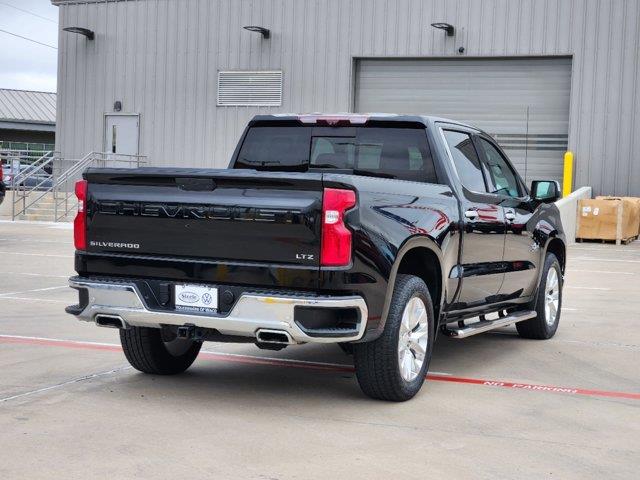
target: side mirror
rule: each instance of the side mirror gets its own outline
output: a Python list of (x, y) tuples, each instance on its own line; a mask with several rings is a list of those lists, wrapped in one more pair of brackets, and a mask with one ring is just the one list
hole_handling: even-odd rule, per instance
[(559, 182), (548, 180), (540, 180), (538, 181), (532, 181), (531, 188), (531, 198), (536, 201), (543, 203), (552, 203), (561, 198), (561, 190)]

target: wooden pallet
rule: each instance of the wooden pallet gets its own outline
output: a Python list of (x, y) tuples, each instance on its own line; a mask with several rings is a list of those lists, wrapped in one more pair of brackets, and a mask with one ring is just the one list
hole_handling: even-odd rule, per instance
[(638, 239), (638, 235), (632, 237), (619, 239), (619, 243), (616, 239), (600, 239), (580, 238), (576, 238), (576, 242), (581, 243), (592, 243), (613, 244), (622, 244), (626, 245)]

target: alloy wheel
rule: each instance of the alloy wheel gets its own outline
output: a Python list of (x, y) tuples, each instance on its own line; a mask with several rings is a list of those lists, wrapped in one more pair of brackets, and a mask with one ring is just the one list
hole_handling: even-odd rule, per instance
[(403, 379), (408, 382), (413, 381), (419, 374), (425, 361), (429, 338), (429, 325), (426, 307), (422, 299), (418, 297), (414, 297), (409, 300), (404, 309), (401, 322), (398, 341), (398, 361), (400, 373)]
[(548, 271), (545, 288), (545, 319), (548, 326), (553, 326), (557, 317), (560, 297), (560, 290), (559, 277), (556, 269), (552, 267)]

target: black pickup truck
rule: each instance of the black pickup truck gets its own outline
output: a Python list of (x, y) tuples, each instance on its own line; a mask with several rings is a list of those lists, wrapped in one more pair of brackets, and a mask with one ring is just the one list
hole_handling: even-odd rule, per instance
[(475, 128), (445, 119), (422, 116), (354, 115), (260, 115), (249, 121), (227, 169), (145, 168), (141, 169), (88, 169), (76, 186), (79, 207), (74, 230), (76, 275), (69, 282), (79, 293), (79, 304), (67, 307), (67, 312), (101, 326), (119, 328), (125, 356), (136, 369), (151, 374), (177, 374), (189, 368), (205, 341), (250, 342), (268, 350), (312, 342), (337, 343), (352, 354), (361, 390), (373, 398), (400, 401), (413, 397), (423, 384), (437, 333), (459, 339), (513, 323), (523, 338), (549, 339), (558, 327), (566, 252), (564, 234), (555, 201), (560, 196), (557, 181), (536, 181), (529, 190), (493, 138)]

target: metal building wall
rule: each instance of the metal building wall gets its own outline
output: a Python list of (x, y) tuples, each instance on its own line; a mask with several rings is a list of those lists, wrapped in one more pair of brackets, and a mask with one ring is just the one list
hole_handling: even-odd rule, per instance
[[(153, 164), (224, 168), (246, 121), (256, 113), (292, 111), (350, 111), (353, 105), (353, 59), (357, 57), (458, 57), (457, 48), (464, 45), (466, 57), (510, 57), (552, 55), (573, 55), (569, 145), (576, 155), (576, 184), (593, 186), (596, 193), (640, 195), (640, 61), (640, 1), (630, 0), (185, 0), (75, 1), (53, 0), (60, 5), (60, 26), (86, 26), (97, 33), (94, 42), (61, 31), (59, 45), (57, 148), (71, 158), (102, 147), (103, 114), (112, 111), (114, 100), (122, 100), (124, 112), (141, 113), (141, 153), (148, 155)], [(216, 107), (217, 70), (266, 69), (285, 71), (282, 108)], [(428, 25), (439, 20), (456, 25), (456, 38), (449, 38)], [(271, 28), (270, 41), (243, 30), (241, 26), (254, 24)]]

